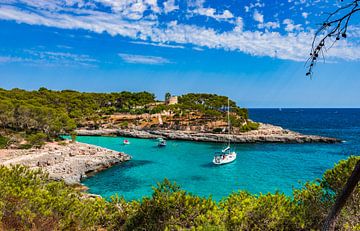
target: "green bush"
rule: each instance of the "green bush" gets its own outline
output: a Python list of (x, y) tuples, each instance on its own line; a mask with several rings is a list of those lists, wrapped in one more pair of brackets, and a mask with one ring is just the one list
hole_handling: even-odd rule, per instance
[(241, 126), (240, 130), (241, 132), (245, 132), (253, 130), (257, 130), (259, 128), (260, 124), (255, 122), (249, 121), (247, 121), (247, 123)]
[(74, 142), (72, 143), (76, 142), (77, 137), (77, 133), (74, 131), (73, 130), (70, 134), (71, 138), (71, 142)]
[(102, 227), (106, 227), (110, 228), (122, 220), (122, 213), (116, 208), (114, 203), (107, 203), (104, 199), (96, 198), (82, 198), (79, 192), (61, 182), (55, 182), (48, 179), (47, 175), (38, 170), (36, 171), (31, 171), (25, 167), (17, 166), (10, 168), (0, 166), (0, 229), (5, 230), (90, 230), (88, 229), (96, 230)]
[(0, 135), (0, 149), (6, 148), (8, 144), (9, 140), (9, 138), (5, 137)]
[(125, 121), (121, 123), (120, 126), (122, 128), (128, 128), (129, 124), (127, 121)]
[(39, 148), (45, 144), (45, 142), (48, 138), (48, 137), (45, 133), (39, 132), (37, 133), (28, 135), (26, 138), (26, 140), (31, 147)]
[[(357, 162), (360, 161), (360, 156), (353, 156), (346, 160), (342, 160), (333, 168), (326, 171), (321, 182), (321, 186), (331, 195), (337, 195), (341, 193)], [(357, 187), (356, 187), (341, 213), (337, 225), (338, 225), (337, 229), (352, 230), (360, 230), (360, 185), (359, 183)]]
[(151, 198), (144, 198), (141, 202), (134, 216), (133, 216), (127, 221), (125, 226), (127, 230), (169, 230), (192, 229), (196, 228), (200, 229), (212, 227), (221, 227), (223, 224), (221, 220), (220, 211), (216, 203), (210, 198), (203, 198), (191, 195), (184, 191), (178, 186), (165, 179), (163, 183), (159, 184), (154, 190), (153, 194)]
[(223, 130), (223, 128), (214, 128), (213, 131), (215, 133), (221, 133)]
[(261, 195), (257, 197), (245, 192), (241, 192), (237, 193), (233, 193), (220, 204), (220, 205), (225, 213), (225, 219), (224, 221), (228, 230), (301, 230), (301, 218), (297, 214), (297, 204), (290, 198), (282, 194), (277, 193), (275, 194), (271, 194)]
[[(293, 198), (280, 193), (253, 195), (243, 191), (233, 193), (218, 203), (210, 198), (199, 197), (188, 193), (166, 179), (155, 187), (151, 197), (146, 197), (139, 201), (132, 201), (128, 202), (117, 196), (112, 197), (110, 201), (99, 198), (90, 198), (61, 182), (55, 182), (48, 179), (47, 175), (38, 170), (32, 171), (24, 167), (16, 166), (9, 168), (0, 166), (0, 230), (154, 230), (320, 230), (324, 220), (335, 200), (360, 157), (351, 157), (347, 160), (340, 161), (333, 169), (326, 171), (322, 179), (315, 182), (306, 183), (302, 188), (294, 190)], [(358, 184), (350, 200), (345, 206), (339, 217), (336, 230), (360, 230), (360, 187)]]

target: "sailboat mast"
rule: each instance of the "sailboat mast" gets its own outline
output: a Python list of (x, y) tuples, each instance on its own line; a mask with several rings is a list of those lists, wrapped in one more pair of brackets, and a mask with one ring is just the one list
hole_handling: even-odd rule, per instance
[(229, 115), (230, 111), (230, 107), (229, 96), (228, 99), (228, 110), (227, 114), (228, 120), (228, 145), (230, 148), (230, 113)]

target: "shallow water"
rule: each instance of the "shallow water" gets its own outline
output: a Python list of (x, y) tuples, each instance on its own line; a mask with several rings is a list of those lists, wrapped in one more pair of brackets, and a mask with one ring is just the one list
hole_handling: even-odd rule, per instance
[(336, 162), (347, 157), (351, 153), (357, 155), (360, 151), (359, 145), (360, 129), (360, 109), (284, 109), (280, 111), (276, 109), (254, 109), (249, 111), (252, 119), (259, 121), (273, 123), (291, 129), (305, 133), (331, 136), (343, 139), (348, 142), (337, 144), (248, 144), (234, 145), (238, 154), (237, 160), (231, 164), (220, 166), (215, 166), (211, 163), (214, 152), (218, 151), (223, 148), (223, 144), (190, 142), (184, 141), (168, 141), (166, 148), (158, 148), (155, 140), (127, 138), (132, 144), (124, 146), (121, 142), (125, 139), (121, 137), (78, 137), (78, 141), (97, 145), (124, 152), (132, 155), (133, 159), (126, 163), (111, 168), (83, 181), (84, 184), (90, 188), (90, 192), (107, 197), (117, 193), (129, 200), (151, 195), (151, 187), (165, 178), (175, 181), (184, 189), (194, 194), (205, 196), (211, 196), (215, 199), (219, 200), (234, 191), (245, 190), (255, 194), (279, 191), (291, 195), (292, 188), (301, 186), (299, 182), (303, 182), (321, 177), (325, 170), (332, 167)]

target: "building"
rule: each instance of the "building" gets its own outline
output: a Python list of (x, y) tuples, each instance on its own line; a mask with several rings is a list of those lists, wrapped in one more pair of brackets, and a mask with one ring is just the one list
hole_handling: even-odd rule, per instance
[(169, 105), (173, 105), (178, 103), (178, 96), (172, 96), (164, 102), (166, 103), (164, 104)]

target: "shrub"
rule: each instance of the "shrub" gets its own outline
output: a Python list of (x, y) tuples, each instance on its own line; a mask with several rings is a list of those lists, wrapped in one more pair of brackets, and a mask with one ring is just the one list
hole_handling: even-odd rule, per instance
[(95, 230), (101, 227), (112, 227), (111, 225), (122, 220), (122, 214), (114, 207), (115, 203), (109, 203), (100, 198), (82, 198), (80, 193), (61, 182), (50, 181), (47, 176), (39, 170), (32, 171), (27, 168), (20, 166), (15, 166), (8, 168), (0, 166), (0, 229), (7, 230), (88, 230), (90, 229)]
[(71, 142), (74, 143), (76, 142), (77, 134), (75, 131), (72, 131), (70, 134), (71, 138)]
[(257, 130), (259, 128), (260, 124), (255, 122), (249, 121), (247, 121), (247, 123), (241, 126), (240, 130), (241, 132), (245, 132), (253, 130)]
[(223, 128), (214, 128), (213, 131), (215, 133), (221, 133), (223, 130)]
[[(314, 182), (307, 183), (301, 188), (294, 191), (294, 196), (290, 197), (280, 193), (255, 195), (242, 191), (230, 195), (217, 204), (211, 197), (207, 198), (192, 195), (183, 190), (177, 185), (166, 179), (155, 187), (151, 197), (146, 197), (139, 201), (125, 201), (122, 197), (115, 196), (109, 201), (99, 198), (90, 198), (61, 182), (55, 182), (48, 179), (47, 175), (38, 170), (31, 171), (27, 168), (19, 166), (14, 166), (10, 168), (0, 166), (0, 230), (154, 230), (319, 230), (337, 195), (341, 190), (360, 157), (351, 157), (347, 160), (340, 161), (333, 169), (326, 171), (322, 179)], [(360, 226), (360, 202), (360, 185), (355, 190), (350, 200), (346, 205), (339, 217), (336, 230), (359, 230)]]
[(0, 149), (6, 148), (8, 144), (9, 140), (9, 138), (5, 137), (0, 135)]
[(39, 148), (44, 145), (44, 144), (47, 139), (48, 138), (46, 134), (41, 132), (39, 132), (37, 133), (28, 135), (26, 139), (27, 143), (33, 147)]
[(128, 128), (129, 124), (127, 121), (125, 121), (121, 123), (120, 126), (122, 128)]
[(126, 223), (126, 230), (169, 230), (192, 229), (196, 228), (198, 229), (214, 227), (220, 227), (222, 224), (220, 217), (220, 211), (216, 203), (210, 198), (203, 198), (191, 195), (184, 191), (178, 186), (165, 179), (161, 184), (158, 184), (156, 188), (153, 188), (154, 192), (151, 198), (144, 198), (141, 202), (134, 216), (129, 219)]
[[(352, 156), (346, 160), (342, 160), (333, 168), (326, 171), (321, 182), (321, 186), (330, 194), (333, 195), (333, 201), (335, 200), (335, 196), (341, 193), (356, 164), (360, 160), (360, 156)], [(354, 189), (354, 190), (351, 196), (348, 200), (341, 213), (338, 219), (337, 225), (337, 229), (342, 230), (360, 230), (360, 184)]]
[(225, 213), (225, 219), (224, 221), (228, 230), (300, 230), (301, 218), (296, 214), (297, 210), (297, 206), (291, 198), (279, 193), (261, 195), (257, 197), (246, 192), (238, 192), (230, 195), (230, 196), (220, 203), (220, 205)]

